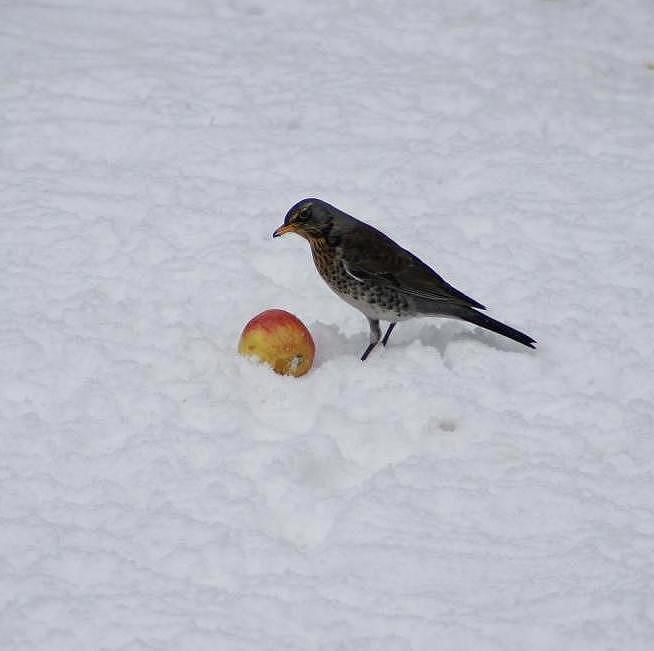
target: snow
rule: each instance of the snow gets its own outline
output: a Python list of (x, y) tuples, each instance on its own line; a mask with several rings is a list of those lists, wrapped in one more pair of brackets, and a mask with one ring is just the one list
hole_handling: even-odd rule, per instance
[[(7, 1), (0, 10), (0, 305), (0, 648), (9, 650), (422, 649), (650, 649), (654, 640), (654, 414), (653, 404), (654, 240), (654, 8), (649, 0), (442, 2), (319, 3), (198, 0)], [(387, 348), (358, 361), (368, 339), (365, 318), (329, 292), (313, 269), (307, 244), (297, 237), (270, 239), (288, 207), (303, 196), (318, 196), (381, 229), (432, 265), (454, 285), (491, 308), (491, 314), (538, 339), (536, 352), (458, 322), (427, 319), (399, 324)], [(318, 346), (315, 368), (302, 379), (281, 377), (235, 353), (240, 329), (253, 315), (269, 307), (288, 309), (309, 325)]]

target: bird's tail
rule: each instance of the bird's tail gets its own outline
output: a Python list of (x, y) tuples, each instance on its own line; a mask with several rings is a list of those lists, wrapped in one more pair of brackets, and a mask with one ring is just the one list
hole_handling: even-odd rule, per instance
[(471, 308), (457, 306), (452, 312), (452, 316), (466, 321), (506, 337), (531, 348), (535, 348), (535, 340), (524, 333)]

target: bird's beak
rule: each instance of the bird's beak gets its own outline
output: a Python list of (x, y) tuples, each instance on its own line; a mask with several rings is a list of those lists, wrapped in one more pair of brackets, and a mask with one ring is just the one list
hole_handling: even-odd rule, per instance
[(297, 230), (293, 224), (286, 224), (288, 225), (283, 225), (276, 229), (272, 234), (273, 238), (278, 237), (287, 233), (291, 232), (295, 232)]

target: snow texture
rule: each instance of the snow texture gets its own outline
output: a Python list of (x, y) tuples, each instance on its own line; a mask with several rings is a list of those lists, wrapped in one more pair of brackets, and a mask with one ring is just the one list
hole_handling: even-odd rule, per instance
[[(172, 0), (4, 0), (0, 20), (0, 647), (4, 650), (447, 650), (652, 649), (654, 644), (654, 263), (654, 4), (649, 0), (354, 1)], [(540, 342), (536, 352), (462, 323), (428, 318), (398, 325), (388, 348), (358, 361), (367, 341), (367, 322), (321, 283), (305, 242), (294, 236), (271, 240), (288, 207), (303, 196), (318, 196), (377, 226), (436, 268), (449, 281)], [(283, 378), (235, 353), (240, 330), (253, 315), (269, 307), (287, 308), (309, 325), (318, 346), (316, 366), (304, 379)]]

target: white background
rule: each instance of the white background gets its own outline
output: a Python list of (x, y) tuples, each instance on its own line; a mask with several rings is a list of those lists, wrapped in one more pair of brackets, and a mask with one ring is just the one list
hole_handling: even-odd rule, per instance
[[(651, 649), (654, 639), (654, 344), (654, 6), (650, 0), (289, 2), (193, 0), (13, 1), (0, 4), (0, 647), (4, 650), (326, 650)], [(368, 334), (366, 320), (325, 288), (301, 238), (270, 239), (289, 206), (304, 196), (318, 196), (385, 231), (500, 318), (539, 340), (537, 352), (459, 322), (428, 319), (399, 324), (388, 347), (359, 362)], [(318, 350), (314, 371), (302, 379), (284, 378), (235, 354), (240, 329), (253, 315), (270, 306), (292, 310), (311, 328)]]

